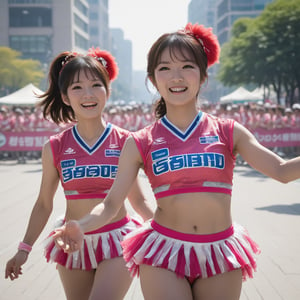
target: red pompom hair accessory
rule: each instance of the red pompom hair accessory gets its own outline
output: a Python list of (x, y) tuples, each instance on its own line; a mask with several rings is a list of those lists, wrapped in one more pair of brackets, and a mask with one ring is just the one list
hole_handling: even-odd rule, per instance
[(213, 34), (212, 29), (213, 28), (207, 28), (202, 25), (189, 23), (185, 26), (184, 30), (182, 30), (178, 31), (192, 36), (198, 40), (201, 44), (206, 54), (207, 58), (208, 66), (210, 66), (217, 62), (218, 62), (220, 53), (220, 46), (217, 37)]
[(118, 72), (119, 70), (116, 62), (115, 59), (108, 51), (102, 50), (101, 51), (99, 47), (95, 48), (93, 47), (89, 49), (87, 55), (88, 56), (94, 57), (96, 59), (105, 67), (108, 72), (110, 80), (112, 81), (117, 78)]

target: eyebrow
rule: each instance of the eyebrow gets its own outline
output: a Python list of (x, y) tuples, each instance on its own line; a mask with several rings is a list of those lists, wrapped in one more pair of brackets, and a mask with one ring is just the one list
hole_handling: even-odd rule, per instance
[[(195, 63), (195, 61), (187, 59), (181, 60), (176, 59), (176, 61), (178, 61), (184, 63)], [(172, 63), (170, 62), (175, 60), (173, 60), (169, 61), (160, 61), (159, 60), (158, 65), (161, 64), (168, 64)]]
[[(96, 77), (91, 79), (88, 78), (88, 81), (96, 82), (97, 81), (101, 81), (101, 82), (103, 81), (99, 78)], [(84, 81), (78, 80), (77, 81), (73, 81), (72, 84), (77, 83), (81, 83)]]

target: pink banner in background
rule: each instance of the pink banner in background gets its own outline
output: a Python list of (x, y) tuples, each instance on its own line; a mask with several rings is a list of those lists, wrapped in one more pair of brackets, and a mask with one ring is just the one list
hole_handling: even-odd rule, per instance
[[(50, 131), (40, 131), (35, 132), (34, 131), (30, 132), (0, 132), (0, 151), (41, 151), (44, 144), (49, 138), (52, 135), (56, 134), (56, 132)], [(252, 130), (252, 132), (260, 143), (265, 146), (269, 148), (278, 147), (283, 147), (300, 146), (300, 128), (283, 128), (281, 129), (258, 129)]]
[(260, 143), (266, 147), (270, 148), (277, 147), (283, 147), (300, 146), (300, 128), (291, 128), (269, 129), (265, 129), (257, 128), (259, 129), (251, 130), (252, 132)]
[(0, 151), (41, 151), (44, 144), (49, 138), (50, 136), (56, 133), (52, 131), (45, 131), (37, 132), (33, 131), (31, 132), (0, 132)]

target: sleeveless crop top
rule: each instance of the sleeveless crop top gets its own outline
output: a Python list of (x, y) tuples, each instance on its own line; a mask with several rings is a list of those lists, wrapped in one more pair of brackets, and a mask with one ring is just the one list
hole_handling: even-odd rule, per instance
[(55, 166), (59, 172), (61, 183), (67, 200), (77, 199), (98, 198), (104, 198), (111, 187), (117, 171), (119, 157), (125, 141), (129, 135), (129, 131), (118, 127), (108, 123), (104, 131), (95, 144), (92, 147), (88, 146), (78, 133), (76, 125), (73, 127), (51, 137), (50, 142)]
[(136, 132), (131, 133), (135, 141), (143, 160), (145, 174), (147, 175), (156, 199), (172, 195), (184, 193), (203, 192), (223, 193), (231, 195), (235, 157), (233, 154), (233, 136), (234, 120), (229, 119), (225, 120), (218, 118), (200, 111), (194, 120), (184, 133), (175, 126), (164, 116), (153, 124), (146, 127)]

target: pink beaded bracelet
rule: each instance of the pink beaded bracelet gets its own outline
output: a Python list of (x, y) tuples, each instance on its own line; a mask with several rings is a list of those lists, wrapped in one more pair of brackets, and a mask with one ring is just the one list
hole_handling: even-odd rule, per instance
[(29, 245), (23, 242), (20, 242), (18, 248), (18, 250), (20, 250), (24, 251), (28, 253), (30, 253), (32, 249), (32, 246)]

